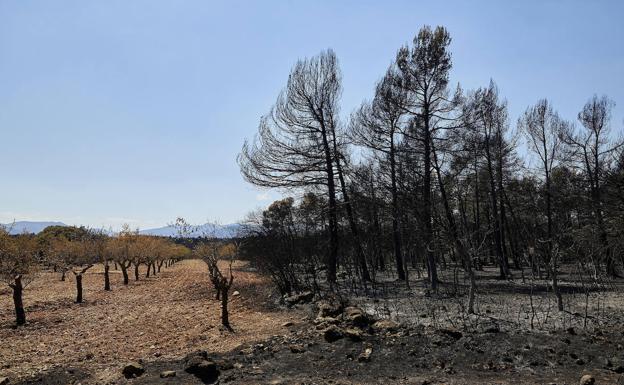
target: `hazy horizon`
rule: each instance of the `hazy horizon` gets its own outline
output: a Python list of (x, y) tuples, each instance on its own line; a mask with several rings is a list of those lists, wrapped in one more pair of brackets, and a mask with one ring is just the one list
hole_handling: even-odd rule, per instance
[(180, 216), (195, 224), (213, 220), (233, 224), (257, 207), (264, 207), (281, 193), (257, 190), (242, 180), (235, 159), (244, 139), (255, 135), (260, 116), (268, 112), (286, 81), (291, 67), (299, 59), (332, 47), (339, 59), (343, 77), (342, 115), (344, 119), (364, 100), (372, 96), (375, 82), (382, 76), (398, 48), (412, 39), (422, 25), (444, 25), (451, 33), (453, 59), (452, 80), (467, 90), (486, 86), (492, 77), (509, 103), (511, 128), (521, 112), (541, 98), (548, 98), (563, 118), (572, 120), (591, 95), (607, 95), (616, 102), (611, 124), (615, 132), (624, 126), (624, 27), (621, 22), (624, 2), (532, 1), (512, 4), (490, 1), (481, 4), (447, 1), (445, 5), (429, 2), (265, 2), (157, 2), (145, 1), (68, 1), (46, 2), (3, 1), (0, 7), (0, 127), (4, 160), (0, 165), (5, 187), (0, 190), (0, 224), (15, 221), (60, 221), (70, 225), (118, 228), (123, 222), (142, 229), (165, 226)]

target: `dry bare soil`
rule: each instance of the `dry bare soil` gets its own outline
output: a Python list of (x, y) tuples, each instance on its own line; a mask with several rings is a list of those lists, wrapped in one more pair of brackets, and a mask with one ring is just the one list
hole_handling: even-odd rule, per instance
[[(219, 304), (208, 281), (205, 264), (191, 259), (177, 264), (154, 277), (130, 283), (128, 287), (121, 286), (121, 274), (114, 271), (112, 292), (102, 291), (103, 280), (101, 266), (90, 270), (85, 278), (85, 304), (73, 304), (74, 282), (70, 273), (66, 282), (59, 281), (59, 274), (44, 273), (27, 288), (25, 298), (29, 323), (23, 328), (13, 328), (11, 295), (8, 290), (0, 291), (0, 377), (8, 377), (11, 384), (180, 384), (220, 383), (225, 384), (577, 384), (584, 373), (594, 375), (597, 384), (624, 384), (624, 327), (584, 330), (578, 327), (568, 330), (513, 330), (488, 326), (468, 332), (459, 327), (434, 326), (427, 322), (416, 322), (408, 326), (379, 328), (350, 322), (346, 314), (336, 314), (318, 325), (317, 310), (313, 304), (302, 304), (293, 309), (279, 309), (272, 305), (270, 285), (243, 262), (235, 263), (235, 289), (241, 293), (231, 300), (231, 321), (235, 333), (224, 331), (219, 327)], [(200, 379), (184, 370), (195, 356), (217, 363), (218, 377)], [(146, 373), (134, 379), (124, 379), (121, 369), (131, 361), (139, 361)], [(341, 334), (327, 341), (325, 332), (331, 323)], [(176, 377), (160, 378), (160, 372), (174, 370)]]
[(201, 260), (189, 260), (178, 263), (154, 277), (144, 278), (145, 271), (142, 265), (140, 281), (136, 282), (131, 277), (130, 285), (124, 288), (120, 271), (111, 270), (112, 292), (103, 291), (103, 271), (100, 265), (88, 271), (84, 279), (85, 303), (74, 304), (75, 282), (70, 272), (65, 282), (60, 281), (60, 274), (48, 272), (42, 274), (26, 288), (24, 300), (26, 307), (28, 323), (25, 327), (14, 329), (12, 299), (7, 287), (0, 290), (0, 377), (5, 376), (12, 380), (38, 377), (38, 373), (57, 368), (69, 368), (73, 371), (90, 373), (88, 383), (106, 383), (120, 376), (120, 368), (129, 361), (142, 360), (171, 359), (201, 348), (219, 352), (230, 350), (245, 342), (266, 338), (279, 331), (280, 325), (294, 317), (292, 313), (275, 311), (262, 306), (269, 292), (267, 283), (255, 273), (247, 271), (243, 263), (235, 263), (235, 289), (242, 294), (231, 298), (231, 321), (236, 333), (226, 333), (220, 329), (220, 303), (214, 299), (214, 292), (208, 279), (207, 267)]

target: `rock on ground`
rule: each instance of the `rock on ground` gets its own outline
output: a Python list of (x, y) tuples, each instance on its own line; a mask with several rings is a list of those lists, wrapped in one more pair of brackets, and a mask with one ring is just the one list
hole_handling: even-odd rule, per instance
[(140, 363), (133, 362), (128, 364), (123, 368), (122, 373), (126, 379), (135, 378), (140, 376), (146, 371)]
[(586, 374), (588, 375), (583, 375), (580, 380), (579, 385), (594, 385), (595, 383), (595, 379), (593, 376)]
[(177, 373), (175, 372), (177, 371), (170, 370), (168, 371), (164, 371), (160, 373), (160, 378), (168, 378), (175, 377)]
[(203, 381), (209, 383), (216, 381), (220, 373), (215, 362), (209, 360), (205, 351), (201, 351), (199, 352), (193, 353), (187, 356), (185, 360), (185, 366), (184, 368), (185, 372), (192, 374)]

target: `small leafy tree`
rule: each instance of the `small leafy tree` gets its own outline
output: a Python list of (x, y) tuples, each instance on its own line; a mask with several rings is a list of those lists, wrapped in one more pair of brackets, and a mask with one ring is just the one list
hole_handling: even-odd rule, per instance
[(6, 283), (13, 290), (13, 299), (15, 311), (16, 323), (18, 326), (26, 324), (26, 315), (23, 303), (23, 290), (35, 277), (38, 270), (36, 261), (37, 249), (34, 239), (28, 235), (10, 236), (8, 232), (4, 227), (0, 226), (0, 280)]
[(91, 252), (89, 239), (84, 241), (76, 241), (70, 242), (70, 254), (72, 257), (72, 265), (70, 269), (75, 278), (76, 286), (76, 303), (83, 303), (83, 276), (86, 271), (93, 267), (94, 257)]
[(136, 240), (137, 236), (137, 232), (131, 230), (128, 224), (124, 224), (118, 236), (114, 239), (109, 247), (111, 247), (111, 251), (114, 253), (116, 261), (118, 264), (122, 272), (124, 285), (129, 285), (128, 269), (131, 265), (132, 261), (130, 249)]
[[(216, 240), (210, 242), (201, 244), (196, 247), (196, 254), (208, 265), (209, 277), (216, 291), (216, 298), (221, 300), (221, 320), (223, 327), (231, 331), (232, 329), (229, 320), (228, 302), (229, 298), (229, 291), (233, 283), (234, 277), (232, 273), (232, 265), (234, 260), (238, 253), (238, 245), (235, 243), (224, 244)], [(228, 271), (225, 275), (219, 266), (220, 259), (229, 259)]]

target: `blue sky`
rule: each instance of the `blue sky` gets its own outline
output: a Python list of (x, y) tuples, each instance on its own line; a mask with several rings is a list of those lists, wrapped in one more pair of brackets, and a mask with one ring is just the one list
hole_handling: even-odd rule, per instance
[(280, 193), (260, 191), (242, 181), (235, 159), (244, 138), (254, 135), (260, 116), (269, 110), (295, 61), (332, 47), (337, 53), (343, 72), (343, 113), (345, 117), (367, 97), (401, 45), (410, 41), (422, 25), (444, 25), (451, 32), (454, 64), (452, 79), (468, 89), (484, 86), (493, 78), (508, 101), (513, 126), (520, 112), (540, 98), (549, 97), (562, 116), (573, 120), (584, 102), (595, 93), (608, 95), (617, 102), (612, 123), (614, 131), (624, 127), (624, 2), (618, 1), (405, 1), (158, 1), (154, 0), (64, 1), (0, 0), (0, 178), (0, 223), (15, 220), (60, 220), (70, 224), (119, 227), (124, 222), (143, 228), (161, 226), (182, 215), (195, 224), (212, 218), (224, 223), (235, 222), (252, 209), (266, 205)]

